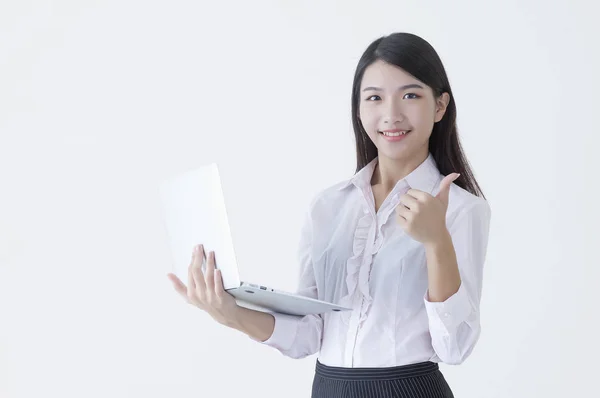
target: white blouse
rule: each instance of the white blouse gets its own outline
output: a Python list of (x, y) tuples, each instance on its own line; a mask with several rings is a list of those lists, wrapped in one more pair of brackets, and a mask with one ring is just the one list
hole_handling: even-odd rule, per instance
[(344, 367), (390, 367), (426, 361), (460, 364), (471, 353), (480, 335), (479, 309), (482, 289), (482, 274), (487, 248), (491, 211), (487, 201), (470, 193), (453, 183), (450, 189), (446, 222), (456, 253), (462, 282), (458, 291), (444, 302), (429, 302), (427, 298), (428, 281), (425, 249), (423, 245), (406, 234), (396, 221), (395, 212), (400, 196), (412, 188), (436, 195), (443, 176), (438, 169), (433, 157), (430, 153), (428, 158), (404, 179), (400, 180), (376, 212), (370, 183), (378, 158), (373, 160), (351, 178), (321, 191), (311, 202), (302, 231), (299, 250), (300, 272), (297, 293), (349, 307), (353, 311), (335, 312), (318, 315), (296, 316), (274, 313), (275, 327), (272, 336), (262, 343), (273, 347), (288, 357), (302, 358), (319, 352), (319, 361), (325, 365)]

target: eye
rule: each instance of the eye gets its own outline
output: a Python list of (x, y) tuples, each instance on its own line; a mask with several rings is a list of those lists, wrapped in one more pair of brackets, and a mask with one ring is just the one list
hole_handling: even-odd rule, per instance
[[(371, 96), (366, 98), (366, 101), (374, 101), (378, 99), (380, 100), (381, 98), (377, 95), (373, 95)], [(376, 99), (371, 99), (373, 98), (378, 98)]]
[[(404, 95), (403, 99), (415, 99), (420, 98), (420, 96), (414, 93), (408, 93)], [(409, 96), (411, 96), (411, 98), (406, 98)]]

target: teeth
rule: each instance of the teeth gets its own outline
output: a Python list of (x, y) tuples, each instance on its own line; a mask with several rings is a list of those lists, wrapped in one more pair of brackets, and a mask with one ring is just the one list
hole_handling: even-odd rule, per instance
[(387, 132), (383, 132), (381, 133), (387, 136), (395, 137), (397, 136), (404, 135), (408, 132), (406, 131), (400, 131), (402, 132), (392, 133)]

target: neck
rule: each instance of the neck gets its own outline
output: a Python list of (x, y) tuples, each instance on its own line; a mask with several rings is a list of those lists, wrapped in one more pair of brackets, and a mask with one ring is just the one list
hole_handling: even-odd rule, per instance
[(403, 179), (425, 161), (429, 153), (425, 151), (425, 155), (421, 154), (408, 158), (403, 158), (395, 159), (383, 156), (379, 156), (371, 181), (372, 186), (378, 185), (382, 189), (387, 192), (391, 191), (397, 183), (399, 181)]

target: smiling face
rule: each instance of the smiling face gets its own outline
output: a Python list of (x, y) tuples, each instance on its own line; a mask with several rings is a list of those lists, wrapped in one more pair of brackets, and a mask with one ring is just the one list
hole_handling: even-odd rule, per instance
[(442, 119), (449, 101), (448, 92), (436, 98), (432, 89), (399, 67), (378, 60), (366, 68), (361, 83), (359, 101), (359, 117), (367, 134), (378, 149), (379, 156), (397, 160), (418, 157), (423, 159), (427, 156), (429, 140), (434, 124)]

